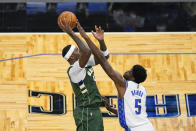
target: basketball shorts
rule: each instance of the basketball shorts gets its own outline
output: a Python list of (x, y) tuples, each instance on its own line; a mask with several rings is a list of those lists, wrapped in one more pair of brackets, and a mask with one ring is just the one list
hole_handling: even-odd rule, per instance
[(74, 117), (77, 128), (76, 131), (104, 131), (103, 123), (102, 114), (99, 108), (88, 108), (76, 107), (76, 109), (74, 111)]

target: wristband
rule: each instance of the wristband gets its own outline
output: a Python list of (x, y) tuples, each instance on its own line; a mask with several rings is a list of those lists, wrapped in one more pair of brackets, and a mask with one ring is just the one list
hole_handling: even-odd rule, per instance
[(107, 48), (106, 51), (100, 51), (102, 52), (104, 56), (108, 56), (109, 54)]

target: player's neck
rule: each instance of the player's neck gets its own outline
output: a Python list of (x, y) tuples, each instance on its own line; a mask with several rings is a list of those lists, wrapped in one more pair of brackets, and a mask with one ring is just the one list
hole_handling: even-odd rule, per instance
[(69, 61), (68, 61), (70, 65), (73, 65), (76, 61), (71, 60)]
[(136, 82), (134, 81), (135, 79), (131, 77), (128, 79), (127, 80), (127, 81), (131, 81)]

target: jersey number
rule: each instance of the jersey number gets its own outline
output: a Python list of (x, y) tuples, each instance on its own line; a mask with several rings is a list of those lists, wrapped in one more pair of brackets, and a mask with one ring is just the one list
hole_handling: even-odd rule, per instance
[[(90, 70), (86, 73), (90, 76), (93, 77), (93, 80), (96, 81), (95, 78), (94, 74), (93, 73), (93, 69), (88, 69)], [(92, 76), (92, 74), (93, 74), (93, 75)]]
[(141, 102), (141, 99), (135, 99), (135, 106), (136, 110), (135, 111), (137, 115), (141, 113), (141, 104), (140, 106)]

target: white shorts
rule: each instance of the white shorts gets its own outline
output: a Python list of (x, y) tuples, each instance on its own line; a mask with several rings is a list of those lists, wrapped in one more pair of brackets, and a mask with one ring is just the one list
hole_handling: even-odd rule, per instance
[(134, 128), (130, 128), (131, 130), (132, 131), (155, 131), (155, 130), (151, 123), (150, 122), (148, 123)]

